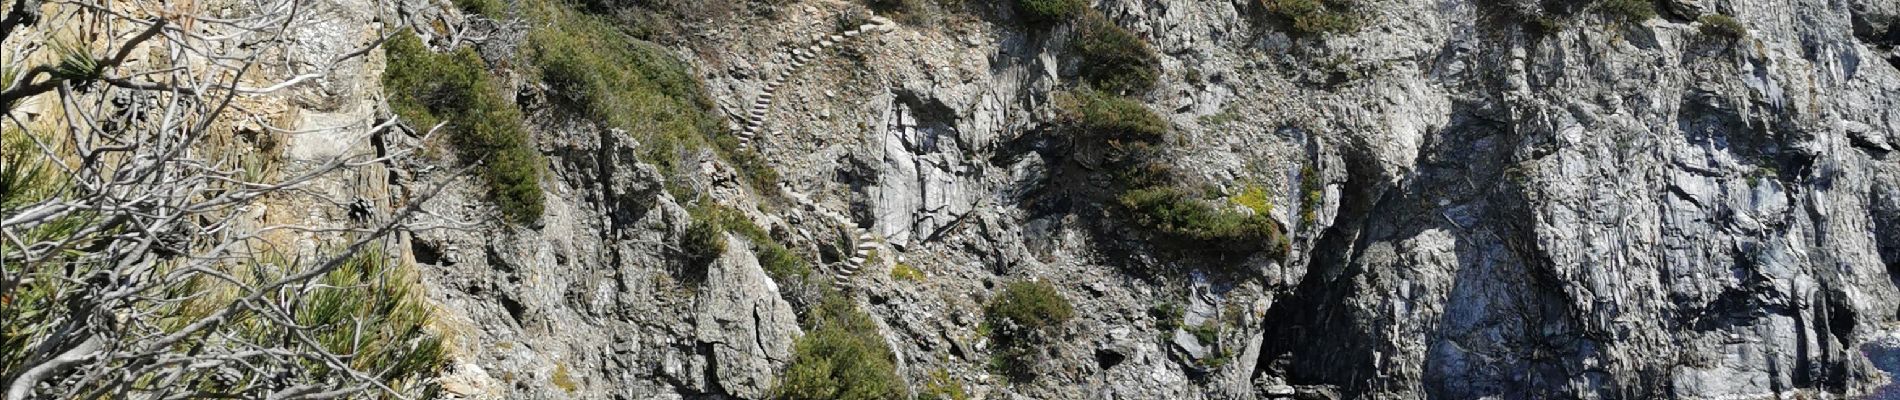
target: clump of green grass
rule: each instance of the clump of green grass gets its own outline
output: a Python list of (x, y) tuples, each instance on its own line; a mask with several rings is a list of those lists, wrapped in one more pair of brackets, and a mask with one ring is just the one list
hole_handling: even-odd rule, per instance
[(1046, 25), (1057, 23), (1069, 20), (1088, 8), (1086, 0), (1016, 0), (1016, 9), (1025, 20), (1033, 24)]
[(899, 262), (895, 264), (892, 269), (890, 274), (893, 279), (897, 280), (915, 282), (921, 282), (925, 279), (925, 275), (919, 270), (908, 264)]
[(1272, 209), (1271, 198), (1271, 194), (1264, 186), (1255, 184), (1246, 184), (1239, 194), (1233, 197), (1233, 201), (1237, 204), (1247, 208), (1257, 214), (1265, 215), (1271, 213)]
[(540, 219), (545, 207), (539, 180), (544, 161), (522, 124), (522, 116), (509, 100), (502, 98), (499, 85), (487, 73), (488, 68), (472, 49), (464, 48), (449, 54), (433, 54), (413, 33), (405, 32), (395, 36), (384, 45), (389, 65), (382, 79), (394, 112), (407, 120), (417, 129), (430, 129), (440, 122), (447, 122), (449, 142), (464, 160), (481, 163), (479, 170), (487, 183), (490, 195), (510, 221), (517, 223), (533, 223)]
[(1709, 14), (1698, 18), (1700, 32), (1705, 35), (1733, 40), (1748, 36), (1748, 29), (1742, 24), (1729, 16), (1718, 14)]
[(963, 383), (950, 376), (946, 370), (936, 369), (930, 373), (929, 380), (924, 383), (923, 390), (918, 394), (917, 400), (969, 400), (970, 396), (965, 389)]
[(1281, 22), (1291, 29), (1291, 33), (1301, 36), (1317, 36), (1329, 34), (1347, 33), (1358, 29), (1362, 22), (1356, 13), (1357, 4), (1351, 0), (1262, 0), (1262, 6), (1272, 18)]
[(1083, 79), (1095, 88), (1109, 92), (1124, 93), (1143, 93), (1153, 89), (1160, 71), (1158, 57), (1144, 40), (1097, 13), (1089, 13), (1078, 25), (1076, 38), (1071, 46), (1081, 59), (1081, 72)]
[(807, 325), (816, 327), (795, 342), (793, 360), (783, 373), (772, 390), (771, 398), (783, 400), (901, 400), (906, 398), (906, 386), (896, 374), (895, 355), (886, 344), (869, 316), (861, 311), (845, 297), (836, 294), (825, 297), (807, 316)]
[(568, 393), (575, 393), (579, 388), (579, 384), (573, 378), (565, 363), (561, 363), (557, 362), (554, 370), (550, 378), (550, 382), (557, 387)]
[(990, 364), (993, 370), (1020, 382), (1032, 379), (1043, 357), (1040, 347), (1055, 330), (1072, 318), (1073, 306), (1054, 286), (1045, 281), (1018, 281), (1007, 284), (1003, 291), (986, 305), (984, 325), (996, 347)]

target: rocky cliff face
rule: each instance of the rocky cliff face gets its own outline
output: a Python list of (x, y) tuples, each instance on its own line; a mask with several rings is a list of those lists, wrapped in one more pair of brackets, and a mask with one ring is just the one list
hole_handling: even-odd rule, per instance
[[(1092, 6), (1158, 49), (1163, 71), (1158, 88), (1139, 99), (1173, 125), (1165, 161), (1226, 195), (1263, 187), (1293, 242), (1288, 257), (1184, 257), (1158, 250), (1084, 200), (1054, 200), (1045, 193), (1105, 178), (1069, 174), (1074, 163), (1049, 134), (1052, 96), (1080, 66), (1067, 54), (1071, 28), (1025, 28), (1010, 6), (966, 2), (923, 22), (902, 19), (891, 29), (838, 41), (807, 61), (799, 53), (839, 32), (838, 16), (865, 13), (863, 6), (825, 1), (742, 4), (707, 21), (690, 21), (672, 48), (693, 65), (737, 132), (762, 119), (749, 149), (764, 156), (799, 202), (778, 201), (738, 183), (733, 168), (707, 154), (695, 175), (715, 200), (736, 207), (828, 273), (850, 266), (848, 293), (874, 317), (910, 383), (941, 373), (968, 385), (975, 398), (1758, 398), (1866, 395), (1887, 383), (1900, 309), (1900, 158), (1900, 4), (1890, 0), (1665, 0), (1658, 18), (1620, 24), (1583, 14), (1547, 30), (1528, 27), (1522, 16), (1552, 8), (1529, 0), (1366, 0), (1356, 10), (1366, 23), (1353, 34), (1291, 37), (1252, 1), (1102, 1)], [(442, 382), (448, 395), (477, 398), (764, 398), (801, 332), (793, 311), (808, 282), (775, 282), (745, 246), (728, 246), (699, 284), (682, 283), (676, 247), (691, 218), (657, 171), (634, 157), (647, 143), (558, 114), (536, 81), (512, 75), (548, 165), (546, 216), (538, 228), (494, 225), (474, 183), (453, 185), (428, 204), (445, 230), (415, 233), (410, 244), (432, 293), (461, 323), (457, 364)], [(1036, 380), (1015, 384), (991, 373), (980, 307), (1005, 281), (1048, 280), (1076, 304), (1077, 315), (1048, 350), (1054, 363)], [(396, 5), (404, 23), (435, 27), (436, 39), (481, 35), (484, 55), (505, 60), (519, 41), (519, 25), (473, 22), (439, 4), (406, 2)], [(889, 254), (860, 267), (830, 247), (840, 237), (833, 213), (879, 237)], [(1731, 16), (1748, 30), (1735, 40), (1704, 32), (1698, 16)], [(399, 165), (393, 179), (421, 180), (450, 170)], [(1150, 311), (1160, 304), (1181, 304), (1179, 325)], [(892, 278), (898, 262), (923, 272), (920, 281)], [(1214, 335), (1192, 335), (1171, 325), (1214, 326)], [(750, 115), (761, 93), (771, 93), (764, 118)]]

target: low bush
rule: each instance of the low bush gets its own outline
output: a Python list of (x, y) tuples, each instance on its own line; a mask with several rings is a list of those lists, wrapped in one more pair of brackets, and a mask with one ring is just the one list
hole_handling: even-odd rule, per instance
[(696, 218), (683, 233), (678, 244), (685, 265), (682, 274), (688, 282), (696, 284), (704, 282), (710, 264), (719, 258), (728, 248), (724, 229), (713, 222)]
[(1169, 126), (1163, 119), (1138, 101), (1094, 90), (1081, 90), (1058, 94), (1055, 99), (1057, 107), (1066, 125), (1074, 129), (1077, 134), (1100, 140), (1115, 141), (1160, 142), (1165, 136)]
[(1009, 284), (986, 305), (984, 326), (995, 345), (991, 365), (994, 371), (1018, 381), (1031, 379), (1042, 360), (1040, 347), (1052, 332), (1071, 318), (1073, 313), (1072, 305), (1050, 283), (1043, 281), (1017, 281)]
[(480, 172), (488, 184), (490, 196), (513, 223), (531, 223), (539, 220), (544, 210), (544, 200), (539, 181), (543, 160), (523, 126), (521, 114), (510, 101), (501, 96), (500, 86), (487, 73), (488, 67), (470, 48), (463, 48), (448, 54), (433, 54), (413, 33), (403, 32), (384, 44), (388, 65), (382, 80), (394, 112), (406, 119), (417, 129), (426, 130), (445, 120), (449, 141), (463, 160), (482, 163)]
[(1724, 38), (1732, 40), (1748, 36), (1748, 31), (1746, 27), (1736, 20), (1728, 16), (1717, 14), (1709, 14), (1698, 18), (1700, 32), (1705, 35)]
[(1282, 227), (1265, 214), (1249, 213), (1218, 206), (1180, 189), (1164, 186), (1138, 189), (1123, 193), (1117, 200), (1121, 211), (1136, 225), (1173, 241), (1231, 252), (1250, 252), (1262, 249), (1277, 250), (1285, 246)]
[(859, 310), (845, 297), (834, 294), (825, 298), (807, 316), (807, 325), (814, 328), (795, 342), (793, 359), (772, 390), (772, 398), (782, 400), (900, 400), (906, 398), (906, 386), (896, 374), (895, 357), (869, 316)]
[[(809, 263), (773, 238), (768, 233), (737, 210), (714, 204), (707, 204), (692, 209), (693, 223), (687, 231), (687, 240), (681, 247), (687, 252), (689, 260), (697, 260), (704, 256), (696, 253), (688, 244), (696, 243), (700, 248), (711, 248), (710, 243), (714, 240), (694, 239), (696, 235), (708, 235), (704, 233), (695, 234), (695, 231), (712, 232), (711, 236), (716, 237), (719, 252), (725, 249), (724, 233), (729, 232), (745, 238), (750, 242), (760, 264), (769, 275), (779, 282), (801, 279), (809, 275), (811, 271)], [(715, 258), (719, 253), (714, 252), (710, 255)]]
[(1635, 23), (1654, 18), (1658, 15), (1652, 0), (1603, 0), (1598, 3), (1598, 12), (1614, 20), (1627, 23)]
[(1016, 8), (1023, 18), (1033, 24), (1051, 24), (1066, 21), (1079, 14), (1089, 6), (1085, 0), (1016, 0)]
[(990, 326), (992, 335), (1001, 335), (998, 341), (1017, 341), (1031, 339), (1065, 323), (1072, 317), (1073, 309), (1069, 301), (1051, 284), (1046, 281), (1018, 281), (1007, 284), (1002, 292), (985, 306), (985, 320)]
[(1144, 40), (1097, 13), (1089, 13), (1078, 26), (1077, 36), (1072, 44), (1073, 50), (1080, 56), (1081, 66), (1080, 71), (1084, 80), (1097, 89), (1118, 93), (1143, 93), (1152, 89), (1160, 72), (1158, 57)]
[(1359, 28), (1361, 21), (1354, 13), (1357, 6), (1352, 0), (1262, 0), (1262, 6), (1271, 17), (1291, 29), (1291, 33), (1301, 36), (1315, 36), (1350, 32)]

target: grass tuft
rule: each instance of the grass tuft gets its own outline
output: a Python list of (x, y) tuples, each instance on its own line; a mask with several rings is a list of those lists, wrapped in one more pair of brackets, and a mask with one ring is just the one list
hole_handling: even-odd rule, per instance
[(907, 281), (915, 283), (920, 283), (924, 281), (925, 277), (924, 273), (909, 264), (899, 262), (895, 264), (892, 269), (890, 274), (893, 279), (903, 281)]

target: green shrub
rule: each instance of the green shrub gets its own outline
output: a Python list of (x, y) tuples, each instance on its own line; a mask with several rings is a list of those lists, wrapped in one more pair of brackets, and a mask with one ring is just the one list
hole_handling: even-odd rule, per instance
[(1282, 228), (1266, 214), (1252, 214), (1217, 206), (1179, 189), (1164, 186), (1138, 189), (1123, 193), (1118, 199), (1118, 205), (1131, 221), (1140, 227), (1178, 242), (1230, 252), (1249, 252), (1261, 249), (1276, 250), (1285, 247)]
[(947, 371), (940, 369), (932, 371), (928, 380), (923, 384), (923, 390), (919, 393), (918, 400), (969, 400), (970, 396), (965, 389), (963, 383), (950, 376)]
[(656, 165), (673, 183), (683, 181), (684, 163), (700, 150), (710, 148), (741, 171), (753, 187), (768, 193), (776, 189), (778, 176), (758, 155), (739, 151), (737, 138), (725, 133), (724, 124), (713, 112), (715, 105), (687, 64), (658, 45), (631, 37), (604, 18), (577, 12), (557, 3), (536, 3), (535, 15), (545, 23), (528, 34), (528, 57), (539, 69), (540, 77), (562, 98), (590, 119), (626, 131), (643, 146), (642, 160)]
[(1067, 125), (1073, 127), (1081, 134), (1104, 140), (1146, 142), (1150, 143), (1162, 141), (1169, 125), (1160, 117), (1140, 102), (1094, 90), (1080, 90), (1058, 94), (1055, 99), (1056, 105)]
[(499, 85), (487, 73), (488, 68), (471, 48), (463, 48), (451, 54), (433, 54), (413, 33), (403, 32), (384, 44), (389, 65), (382, 79), (394, 112), (406, 119), (416, 128), (426, 130), (445, 120), (449, 142), (464, 160), (483, 163), (479, 170), (489, 186), (490, 196), (510, 220), (517, 223), (531, 223), (539, 220), (544, 210), (544, 197), (539, 185), (540, 171), (544, 162), (523, 125), (521, 114), (510, 101), (502, 97)]
[(500, 0), (453, 0), (458, 8), (467, 13), (477, 14), (491, 17), (496, 16), (500, 16), (505, 10), (506, 5)]
[(1088, 7), (1086, 0), (1016, 0), (1016, 8), (1027, 22), (1038, 24), (1045, 24), (1058, 23), (1069, 19), (1080, 13)]
[(1072, 317), (1073, 309), (1069, 301), (1060, 294), (1054, 286), (1044, 281), (1017, 281), (1007, 285), (1002, 292), (986, 305), (984, 326), (995, 345), (990, 367), (998, 373), (1019, 381), (1030, 379), (1041, 360), (1039, 347), (1049, 334)]
[(1599, 4), (1598, 12), (1617, 21), (1628, 23), (1639, 22), (1654, 18), (1658, 15), (1652, 0), (1602, 0)]
[(900, 400), (906, 398), (906, 386), (896, 374), (895, 358), (870, 318), (843, 296), (831, 295), (822, 300), (807, 316), (808, 325), (816, 327), (795, 342), (793, 359), (772, 390), (772, 398), (782, 400)]
[(895, 264), (892, 269), (890, 274), (893, 279), (898, 280), (914, 282), (921, 282), (925, 279), (925, 275), (920, 271), (908, 264), (899, 262)]
[(1002, 341), (1013, 341), (1032, 338), (1065, 323), (1072, 317), (1073, 309), (1069, 301), (1061, 295), (1055, 287), (1046, 281), (1019, 281), (1009, 283), (1000, 294), (987, 304), (985, 310), (985, 321), (990, 325), (993, 335), (1001, 335)]
[[(783, 282), (804, 278), (810, 274), (811, 270), (810, 264), (773, 238), (765, 230), (754, 223), (737, 210), (714, 204), (707, 204), (690, 209), (694, 221), (688, 230), (688, 238), (693, 237), (695, 228), (713, 232), (718, 239), (720, 252), (724, 249), (724, 232), (730, 232), (745, 238), (750, 242), (761, 266), (773, 279)], [(692, 248), (682, 245), (689, 253), (689, 260)], [(716, 258), (718, 252), (711, 255)]]
[(1700, 24), (1699, 31), (1705, 35), (1725, 38), (1733, 40), (1748, 36), (1748, 31), (1746, 27), (1736, 20), (1728, 16), (1717, 14), (1708, 14), (1697, 19)]
[(689, 278), (689, 282), (698, 283), (703, 282), (706, 276), (706, 270), (710, 264), (721, 256), (727, 247), (724, 229), (710, 221), (695, 219), (684, 232), (681, 237), (679, 246), (687, 267), (685, 276)]
[(1220, 330), (1219, 326), (1212, 320), (1208, 320), (1199, 325), (1188, 326), (1187, 331), (1195, 337), (1198, 341), (1204, 345), (1212, 346), (1217, 343)]
[(1344, 33), (1354, 31), (1360, 26), (1361, 22), (1353, 13), (1358, 6), (1351, 0), (1262, 0), (1263, 7), (1272, 18), (1288, 26), (1293, 34), (1301, 36), (1315, 36), (1327, 34)]
[(1078, 25), (1077, 36), (1071, 47), (1081, 58), (1081, 73), (1084, 80), (1097, 89), (1120, 93), (1144, 93), (1153, 88), (1160, 71), (1158, 57), (1143, 39), (1124, 29), (1099, 14), (1091, 13)]

